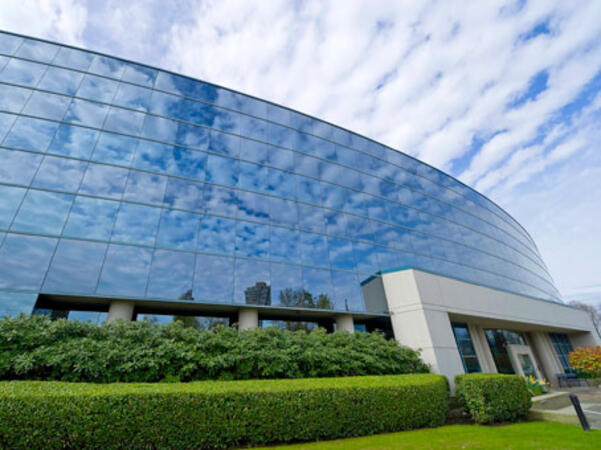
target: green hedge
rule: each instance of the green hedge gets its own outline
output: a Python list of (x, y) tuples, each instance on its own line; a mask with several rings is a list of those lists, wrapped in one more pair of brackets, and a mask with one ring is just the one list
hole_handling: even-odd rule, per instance
[(515, 421), (523, 418), (527, 415), (531, 405), (531, 396), (528, 390), (525, 379), (517, 375), (490, 374), (480, 373), (458, 375), (455, 379), (456, 385), (456, 396), (466, 411), (470, 413), (475, 422), (483, 424), (507, 421)]
[(0, 382), (0, 448), (128, 448), (221, 448), (303, 440), (316, 440), (365, 435), (426, 427), (434, 427), (443, 424), (448, 407), (448, 382), (443, 376), (430, 374), (411, 375), (283, 380), (255, 380), (249, 381), (135, 384), (100, 384), (22, 381)]
[(24, 317), (0, 319), (0, 379), (26, 379), (95, 382), (147, 382), (160, 381), (166, 378), (185, 381), (218, 379), (225, 380), (263, 378), (294, 378), (425, 373), (429, 371), (416, 352), (376, 333), (326, 333), (321, 329), (308, 333), (302, 331), (292, 332), (273, 327), (240, 332), (233, 328), (220, 327), (214, 331), (200, 331), (183, 325), (179, 321), (166, 325), (159, 325), (147, 322), (121, 322), (100, 326), (61, 319), (54, 322), (43, 316)]

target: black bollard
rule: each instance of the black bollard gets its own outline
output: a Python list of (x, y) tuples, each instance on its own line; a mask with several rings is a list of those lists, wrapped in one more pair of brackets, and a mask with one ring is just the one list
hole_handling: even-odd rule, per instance
[(573, 405), (578, 417), (582, 427), (584, 431), (589, 431), (590, 429), (586, 416), (585, 416), (580, 404), (578, 397), (574, 394), (569, 394), (569, 397)]

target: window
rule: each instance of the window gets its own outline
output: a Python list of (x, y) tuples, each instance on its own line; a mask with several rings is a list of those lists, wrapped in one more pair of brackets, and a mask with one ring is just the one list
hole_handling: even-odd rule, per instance
[(79, 187), (85, 168), (84, 162), (58, 157), (46, 156), (45, 157), (33, 181), (32, 186), (37, 187), (72, 192), (76, 192)]
[(12, 226), (12, 230), (23, 232), (60, 235), (73, 199), (73, 195), (50, 193), (50, 192), (30, 190), (26, 196)]
[(27, 186), (29, 185), (42, 159), (42, 155), (8, 150), (4, 149), (0, 149), (0, 181), (13, 184), (17, 184)]
[(211, 253), (216, 253), (233, 255), (235, 246), (235, 237), (236, 221), (218, 217), (204, 216), (201, 220), (201, 225), (199, 234), (198, 245), (199, 250)]
[(115, 198), (120, 198), (122, 194), (127, 179), (128, 171), (129, 170), (125, 169), (94, 164), (89, 164), (79, 192), (93, 195), (110, 197)]
[(140, 297), (144, 295), (151, 258), (152, 250), (138, 247), (115, 245), (110, 245), (106, 257), (97, 291), (98, 294), (105, 294), (135, 296)]
[(9, 233), (0, 248), (0, 266), (2, 269), (0, 272), (0, 289), (37, 290), (41, 285), (53, 252), (56, 245), (57, 239), (33, 236), (14, 235)]
[(132, 171), (130, 174), (123, 199), (140, 202), (162, 204), (166, 185), (167, 177), (142, 172)]
[(171, 210), (164, 210), (161, 219), (157, 240), (157, 246), (189, 250), (195, 250), (197, 233), (200, 220), (200, 216), (196, 214), (186, 212)]
[(93, 294), (96, 288), (106, 249), (107, 244), (73, 240), (62, 239), (59, 243), (48, 273), (43, 289), (46, 292), (62, 292), (88, 294)]
[(5, 186), (0, 185), (0, 228), (4, 229), (8, 229), (25, 193), (25, 189), (21, 188)]
[(129, 166), (133, 157), (135, 151), (138, 144), (138, 139), (110, 133), (102, 133), (95, 148), (92, 156), (92, 160), (120, 165)]
[(568, 355), (574, 350), (567, 334), (563, 333), (548, 333), (556, 353), (560, 361), (565, 373), (573, 373), (574, 371), (571, 366), (569, 362)]
[(96, 143), (99, 133), (98, 131), (71, 125), (61, 124), (58, 129), (48, 149), (48, 153), (58, 154), (68, 156), (85, 159), (89, 158)]
[(487, 329), (485, 332), (498, 373), (511, 374), (515, 374), (515, 371), (511, 362), (511, 360), (507, 350), (507, 345), (526, 345), (525, 341), (522, 335), (514, 331), (498, 329)]
[(85, 238), (89, 239), (108, 240), (113, 226), (119, 204), (117, 202), (92, 198), (77, 196), (69, 216), (64, 232), (65, 236)]
[(194, 282), (194, 294), (196, 298), (210, 302), (231, 303), (232, 299), (234, 284), (234, 258), (214, 256), (202, 254), (197, 254)]
[(74, 99), (69, 107), (63, 121), (85, 125), (97, 128), (101, 127), (108, 110), (108, 106), (85, 100)]
[(152, 262), (149, 279), (147, 294), (148, 297), (170, 299), (174, 300), (183, 298), (188, 296), (192, 289), (192, 282), (194, 270), (194, 262), (195, 258), (193, 253), (188, 253), (163, 250), (155, 250)]
[(466, 373), (481, 372), (481, 370), (471, 336), (467, 325), (460, 323), (453, 323), (452, 327), (455, 338), (464, 369)]
[(144, 245), (154, 245), (161, 210), (158, 208), (123, 203), (117, 216), (111, 240), (129, 243), (136, 243)]
[(118, 85), (116, 81), (109, 80), (105, 78), (92, 75), (86, 75), (83, 80), (77, 92), (77, 96), (88, 99), (108, 103), (110, 103), (113, 98)]
[(44, 120), (24, 117), (19, 117), (8, 135), (3, 142), (4, 146), (40, 152), (45, 152), (48, 145), (52, 139), (57, 128), (58, 124)]
[(30, 98), (26, 106), (23, 111), (24, 114), (35, 116), (42, 118), (56, 120), (62, 120), (64, 114), (69, 104), (69, 98), (63, 96), (41, 92), (34, 92)]

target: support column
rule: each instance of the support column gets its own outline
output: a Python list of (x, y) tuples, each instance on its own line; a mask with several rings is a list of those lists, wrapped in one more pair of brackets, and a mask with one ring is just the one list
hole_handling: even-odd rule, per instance
[(354, 333), (354, 323), (353, 316), (349, 314), (344, 314), (336, 316), (336, 331), (346, 331), (350, 333)]
[(134, 302), (128, 301), (124, 301), (116, 300), (112, 301), (109, 307), (108, 316), (107, 322), (110, 323), (120, 319), (131, 321), (133, 318), (134, 306)]
[(554, 386), (557, 384), (556, 375), (565, 372), (556, 354), (548, 333), (541, 331), (534, 331), (529, 333), (530, 341), (531, 342), (533, 351), (539, 364), (539, 369), (547, 379)]
[(240, 331), (253, 329), (258, 327), (258, 310), (250, 308), (240, 308), (238, 315), (238, 328)]

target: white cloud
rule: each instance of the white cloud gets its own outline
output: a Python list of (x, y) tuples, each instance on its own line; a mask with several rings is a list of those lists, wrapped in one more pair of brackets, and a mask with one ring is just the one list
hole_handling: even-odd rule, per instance
[(82, 1), (74, 0), (2, 0), (0, 15), (0, 28), (9, 31), (54, 40), (73, 45), (83, 45), (82, 35), (87, 19), (87, 10)]
[[(175, 70), (289, 106), (341, 125), (416, 156), (459, 177), (506, 207), (535, 237), (562, 289), (575, 289), (580, 285), (598, 285), (601, 275), (588, 269), (597, 265), (594, 252), (601, 243), (594, 228), (601, 215), (592, 192), (601, 190), (601, 182), (595, 182), (601, 160), (595, 157), (599, 141), (600, 99), (578, 98), (585, 87), (601, 73), (601, 2), (595, 0), (574, 2), (540, 0), (518, 1), (370, 1), (274, 0), (258, 2), (243, 0), (151, 0), (142, 2), (62, 0), (31, 2), (4, 0), (0, 17), (0, 28), (73, 43)], [(544, 71), (548, 76), (541, 92), (531, 96), (531, 81)], [(577, 99), (576, 114), (563, 114), (561, 108)], [(544, 33), (525, 39), (532, 30), (543, 23)], [(571, 247), (580, 258), (568, 262)]]

